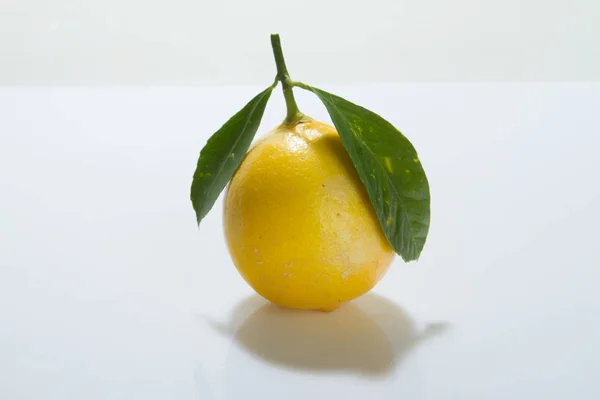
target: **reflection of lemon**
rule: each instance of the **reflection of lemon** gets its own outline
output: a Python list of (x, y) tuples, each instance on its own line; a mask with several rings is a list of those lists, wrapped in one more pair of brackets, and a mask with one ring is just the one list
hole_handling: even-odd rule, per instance
[(394, 256), (393, 252), (384, 235), (365, 190), (335, 129), (327, 124), (307, 120), (292, 127), (282, 126), (269, 133), (251, 149), (232, 179), (225, 199), (224, 216), (224, 228), (229, 249), (235, 264), (242, 276), (259, 294), (278, 305), (293, 308), (330, 310), (369, 291), (385, 273)]

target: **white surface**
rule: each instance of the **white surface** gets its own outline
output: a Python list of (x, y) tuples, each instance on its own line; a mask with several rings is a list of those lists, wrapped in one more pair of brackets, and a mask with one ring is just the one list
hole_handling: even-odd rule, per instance
[[(414, 84), (325, 88), (380, 112), (403, 131), (416, 145), (431, 182), (433, 203), (431, 233), (420, 262), (406, 265), (398, 260), (373, 293), (331, 314), (278, 311), (251, 293), (231, 263), (222, 236), (220, 200), (198, 231), (187, 193), (198, 153), (208, 136), (260, 88), (1, 89), (0, 98), (0, 399), (300, 399), (339, 396), (345, 399), (599, 399), (600, 373), (600, 260), (597, 249), (600, 203), (598, 147), (600, 84)], [(267, 131), (284, 116), (280, 92), (272, 97), (261, 131)], [(326, 120), (324, 108), (305, 93), (298, 100), (308, 114)]]
[(359, 82), (419, 80), (600, 80), (600, 55), (597, 40), (600, 35), (600, 2), (593, 0), (321, 0), (286, 1), (278, 0), (173, 0), (169, 1), (135, 0), (1, 0), (0, 5), (0, 84), (78, 84), (151, 83), (171, 84), (260, 83), (271, 80), (275, 73), (269, 41), (269, 33), (280, 32), (292, 77), (314, 85), (320, 82)]

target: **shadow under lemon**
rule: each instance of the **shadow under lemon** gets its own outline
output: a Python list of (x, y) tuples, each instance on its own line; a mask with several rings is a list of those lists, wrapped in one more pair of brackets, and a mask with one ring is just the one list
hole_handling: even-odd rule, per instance
[(250, 297), (238, 304), (232, 314), (228, 323), (224, 325), (213, 323), (211, 324), (224, 334), (230, 336), (251, 354), (273, 364), (293, 369), (320, 371), (340, 371), (353, 372), (371, 376), (381, 376), (392, 372), (407, 354), (418, 344), (444, 332), (448, 328), (448, 323), (434, 323), (426, 325), (423, 329), (417, 330), (412, 320), (402, 308), (383, 297), (373, 294), (368, 294), (358, 299), (343, 305), (337, 310), (330, 313), (286, 309), (267, 302), (256, 296)]

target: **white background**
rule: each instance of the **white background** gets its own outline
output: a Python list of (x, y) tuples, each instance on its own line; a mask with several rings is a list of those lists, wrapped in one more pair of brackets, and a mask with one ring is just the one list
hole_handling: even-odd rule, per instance
[(325, 82), (369, 82), (434, 80), (600, 80), (600, 2), (593, 0), (289, 0), (218, 1), (213, 0), (0, 0), (0, 84), (178, 84), (265, 83), (275, 75), (269, 41), (269, 33), (280, 32), (292, 77), (313, 84)]
[[(263, 87), (66, 89), (14, 88), (0, 91), (0, 398), (9, 400), (66, 399), (315, 399), (339, 397), (346, 399), (520, 399), (600, 399), (600, 258), (597, 251), (600, 224), (599, 84), (472, 84), (400, 84), (325, 87), (382, 114), (412, 139), (429, 176), (432, 193), (432, 224), (428, 241), (419, 263), (405, 264), (398, 259), (373, 293), (330, 314), (281, 311), (255, 296), (238, 275), (227, 253), (222, 233), (220, 200), (198, 230), (189, 198), (189, 186), (199, 151), (210, 134)], [(268, 106), (261, 133), (276, 125), (283, 117), (283, 102), (278, 90)], [(298, 94), (304, 112), (327, 121), (323, 107), (308, 94)]]

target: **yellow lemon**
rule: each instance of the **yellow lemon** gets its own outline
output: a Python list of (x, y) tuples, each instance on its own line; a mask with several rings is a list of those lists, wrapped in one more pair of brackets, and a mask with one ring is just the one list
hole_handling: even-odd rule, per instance
[(224, 211), (224, 227), (227, 244), (234, 263), (242, 276), (255, 291), (273, 303), (290, 308), (330, 311), (372, 289), (385, 273), (394, 257), (394, 252), (385, 237), (365, 189), (335, 129), (329, 125), (311, 120), (305, 120), (293, 126), (282, 125), (266, 135), (253, 146), (232, 178), (225, 198)]

